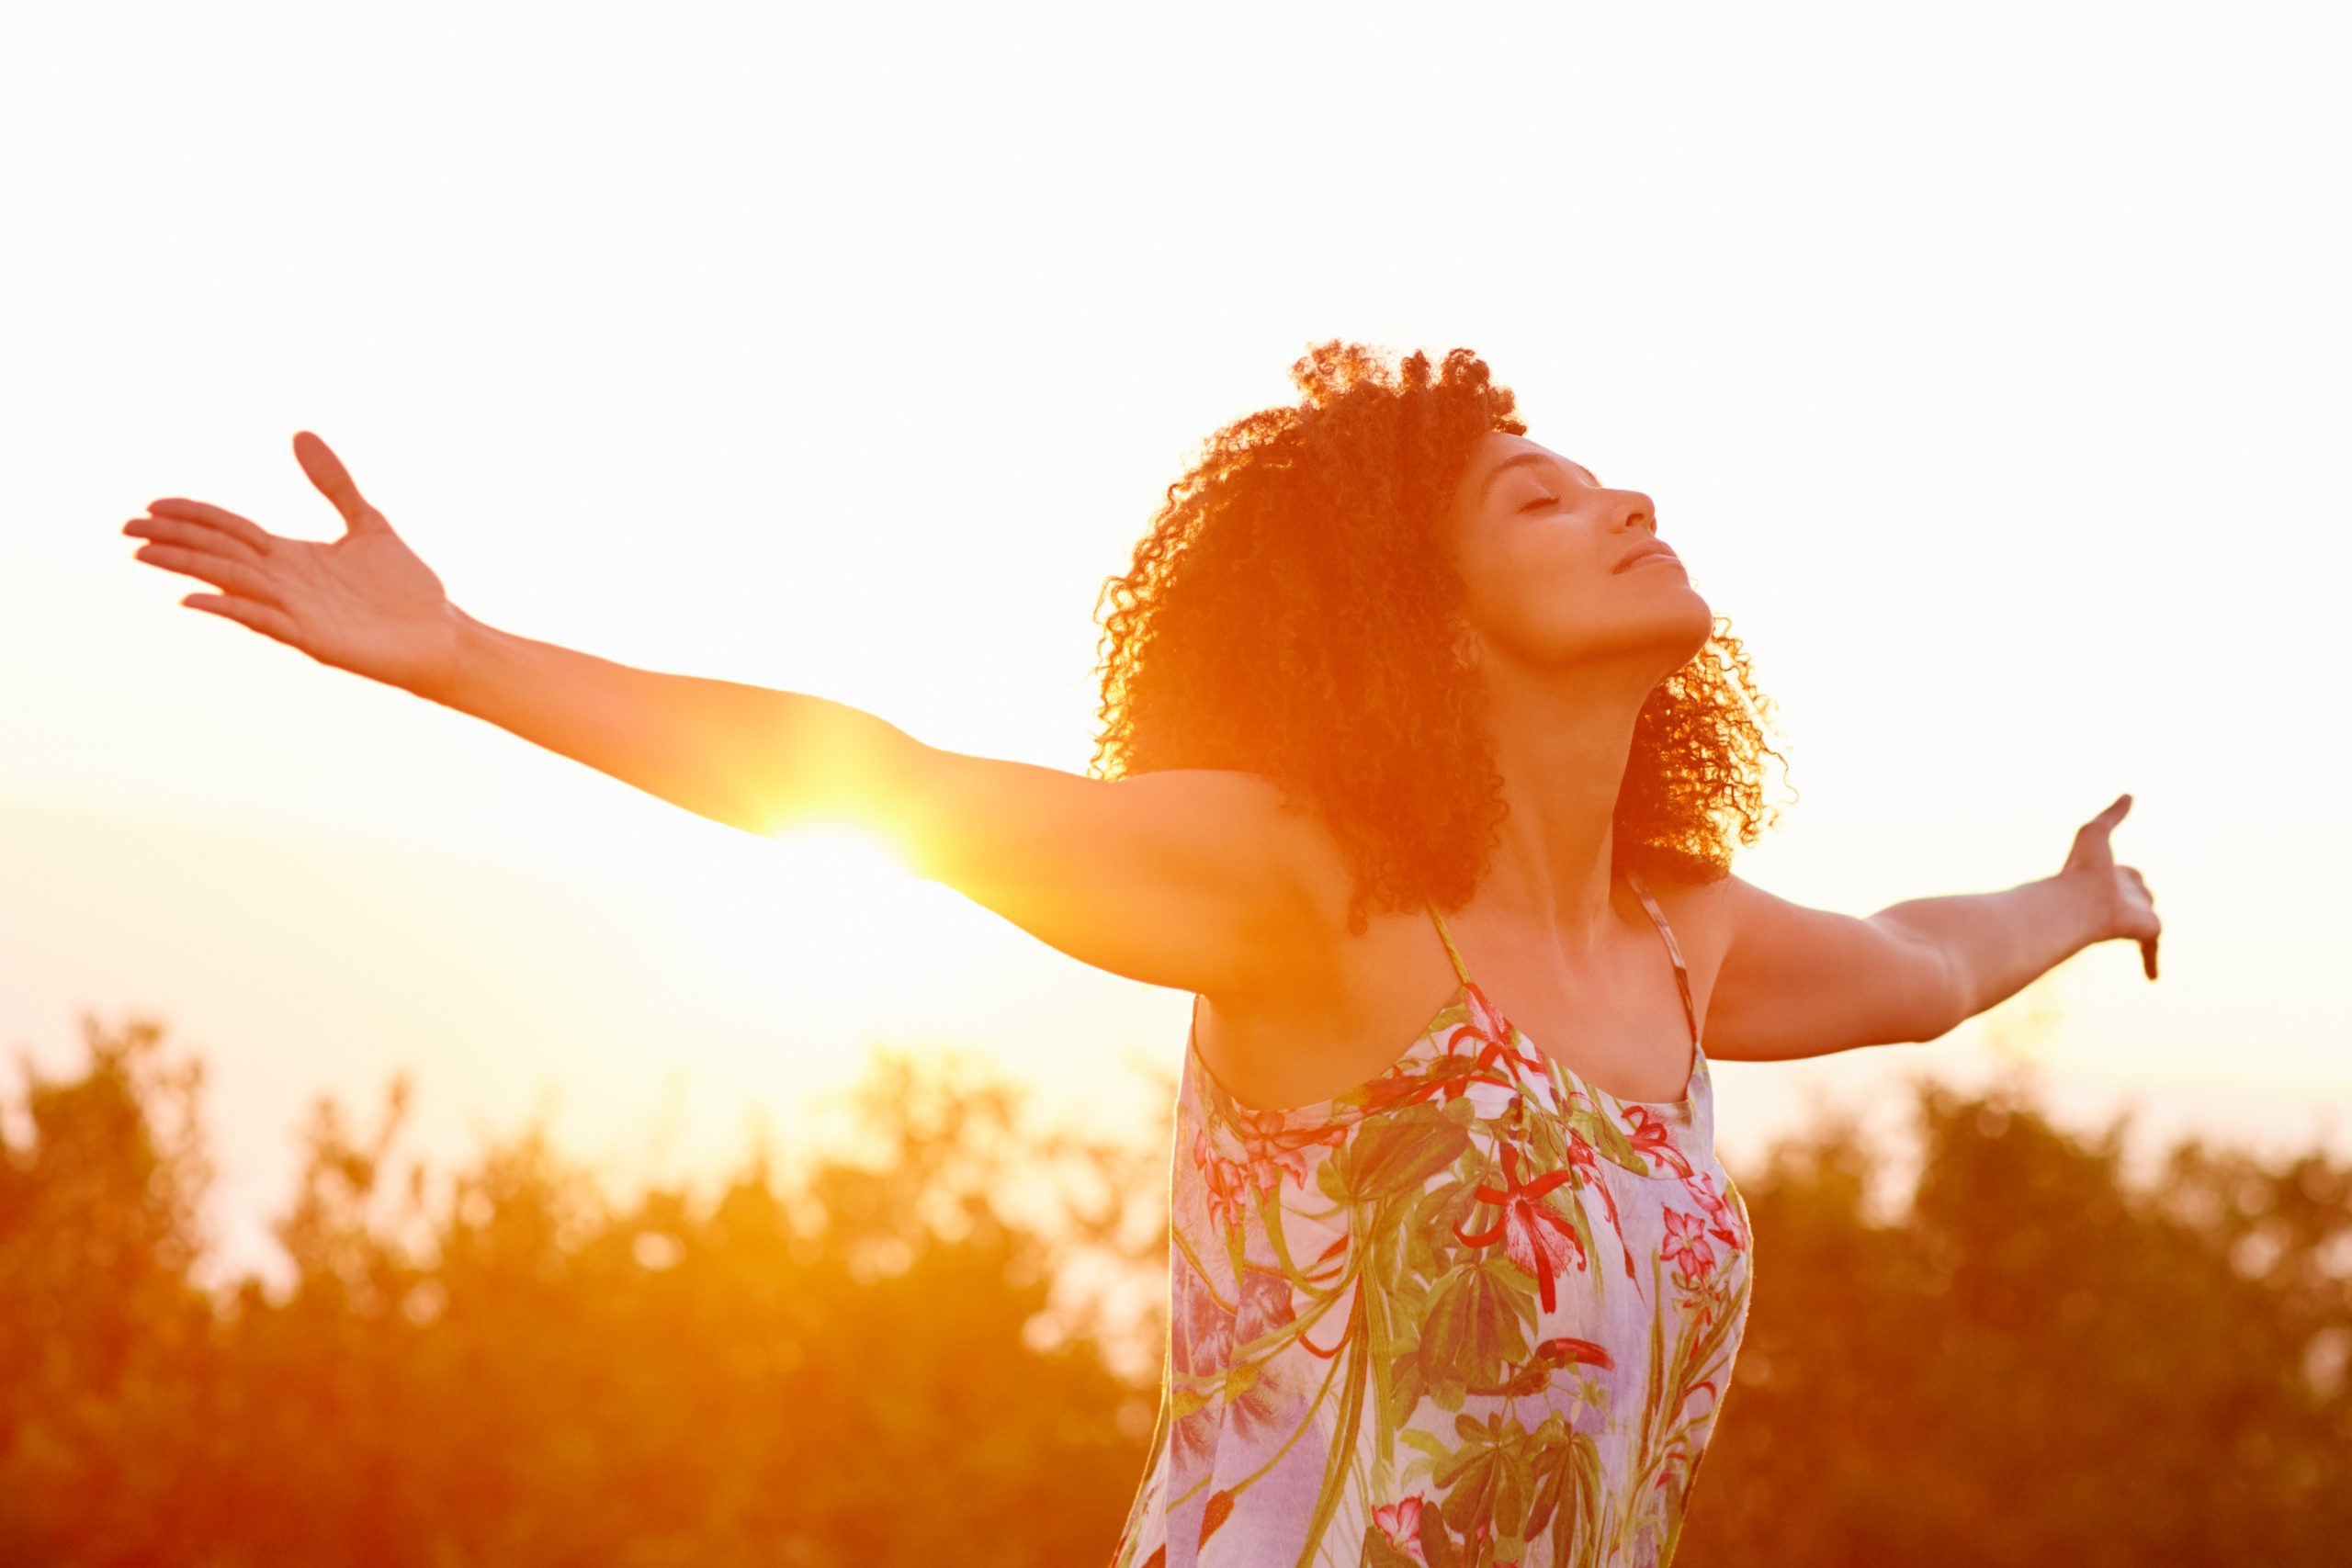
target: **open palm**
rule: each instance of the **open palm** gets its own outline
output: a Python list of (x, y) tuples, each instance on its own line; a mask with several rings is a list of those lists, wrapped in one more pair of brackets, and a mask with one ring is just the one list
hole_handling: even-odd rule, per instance
[(130, 521), (121, 532), (152, 541), (135, 552), (136, 558), (212, 583), (223, 592), (187, 594), (182, 604), (224, 616), (303, 651), (320, 662), (422, 694), (445, 683), (456, 665), (458, 615), (436, 576), (360, 494), (346, 469), (322, 440), (306, 430), (294, 435), (294, 454), (312, 483), (336, 508), (346, 525), (343, 536), (327, 543), (273, 536), (239, 514), (200, 502), (174, 498), (151, 502), (148, 516)]

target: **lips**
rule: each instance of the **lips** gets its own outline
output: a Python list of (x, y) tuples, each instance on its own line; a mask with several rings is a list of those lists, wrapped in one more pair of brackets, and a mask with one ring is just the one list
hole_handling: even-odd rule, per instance
[(1638, 547), (1612, 569), (1612, 573), (1624, 571), (1653, 558), (1662, 558), (1675, 562), (1679, 567), (1681, 563), (1673, 551), (1662, 544), (1654, 543)]

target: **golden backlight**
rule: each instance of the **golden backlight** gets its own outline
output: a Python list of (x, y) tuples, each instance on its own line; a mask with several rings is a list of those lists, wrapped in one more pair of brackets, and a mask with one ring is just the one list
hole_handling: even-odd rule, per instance
[(757, 922), (787, 945), (774, 956), (800, 973), (820, 973), (848, 990), (861, 991), (902, 981), (909, 971), (943, 957), (936, 923), (915, 918), (913, 908), (926, 885), (915, 875), (893, 844), (881, 834), (854, 826), (831, 823), (792, 829), (774, 835), (772, 853), (753, 855), (762, 864), (760, 886), (774, 889), (768, 919)]
[(915, 880), (912, 873), (894, 845), (883, 836), (866, 829), (842, 824), (827, 824), (777, 833), (773, 840), (797, 877), (840, 886), (844, 893), (852, 886), (867, 886), (885, 879)]
[[(750, 971), (793, 983), (794, 1007), (813, 1024), (820, 1018), (867, 1039), (949, 1038), (970, 1032), (974, 1010), (1002, 1000), (1002, 989), (1035, 983), (1057, 961), (1029, 937), (943, 884), (920, 876), (887, 833), (856, 826), (829, 823), (777, 833), (769, 851), (752, 845), (748, 875), (723, 878), (743, 919), (726, 921), (739, 959)], [(812, 979), (816, 992), (842, 1010), (840, 1019), (808, 1009)], [(696, 941), (708, 942), (713, 921), (698, 916)], [(1042, 1075), (1057, 1070), (1051, 1055), (1029, 1065)]]

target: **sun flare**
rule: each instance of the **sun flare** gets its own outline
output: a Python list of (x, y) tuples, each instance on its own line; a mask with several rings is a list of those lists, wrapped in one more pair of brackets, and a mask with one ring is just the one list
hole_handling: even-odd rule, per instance
[(825, 993), (874, 1014), (877, 1025), (900, 1003), (913, 1003), (969, 964), (977, 911), (955, 892), (918, 875), (897, 847), (879, 831), (829, 822), (777, 834), (728, 879), (728, 934), (720, 945), (736, 948), (743, 964), (804, 988), (811, 976), (821, 976)]
[(830, 886), (865, 886), (919, 881), (895, 846), (879, 834), (854, 826), (830, 823), (775, 834), (772, 840), (790, 875)]

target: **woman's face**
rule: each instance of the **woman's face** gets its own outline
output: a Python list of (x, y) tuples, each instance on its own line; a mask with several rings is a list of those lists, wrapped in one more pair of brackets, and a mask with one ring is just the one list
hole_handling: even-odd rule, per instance
[(1537, 671), (1626, 655), (1658, 666), (1659, 680), (1697, 654), (1712, 632), (1713, 615), (1671, 550), (1659, 551), (1654, 504), (1642, 491), (1607, 487), (1583, 467), (1523, 436), (1491, 432), (1480, 438), (1451, 504), (1448, 523), (1467, 598), (1466, 614), (1482, 659), (1499, 657)]

